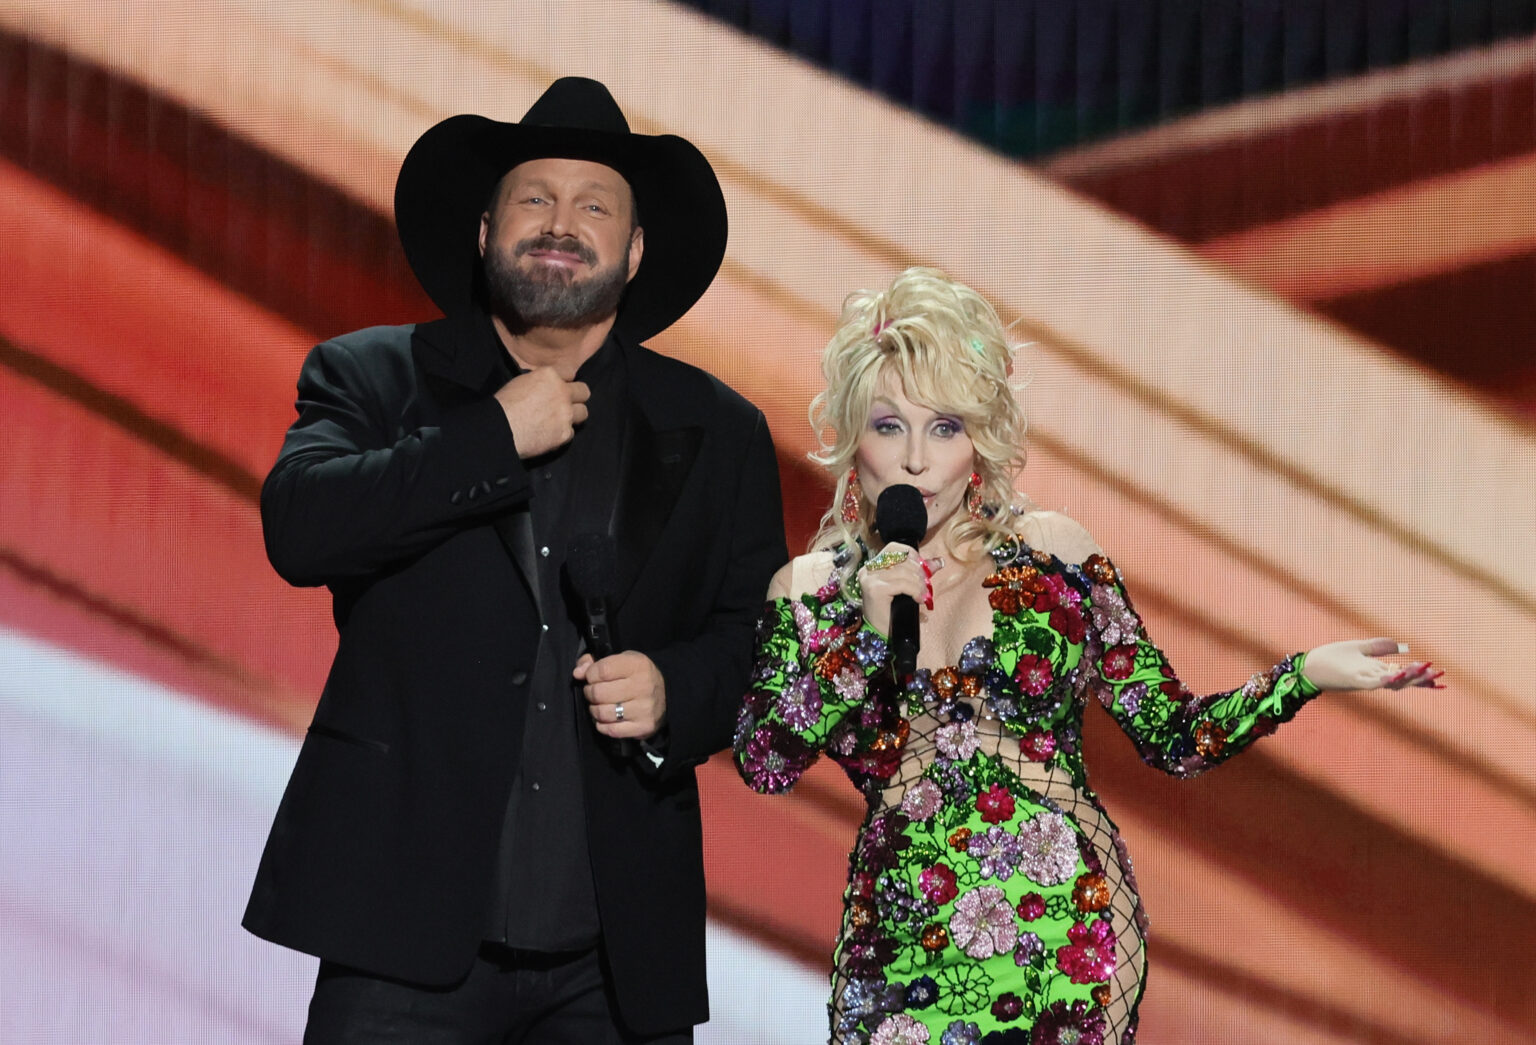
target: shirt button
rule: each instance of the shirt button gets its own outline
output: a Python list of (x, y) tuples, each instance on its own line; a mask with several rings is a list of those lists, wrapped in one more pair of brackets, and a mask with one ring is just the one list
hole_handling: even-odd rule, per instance
[(541, 625), (541, 632), (547, 633), (549, 630), (549, 626), (547, 623)]
[(536, 709), (541, 712), (547, 710), (546, 702), (542, 701), (538, 701), (536, 704)]
[(527, 680), (528, 676), (526, 672), (520, 670), (514, 672), (510, 677), (511, 684), (518, 686), (523, 685)]
[(532, 783), (531, 788), (533, 791), (537, 792), (541, 790), (541, 786), (539, 782), (536, 781)]
[(550, 554), (550, 550), (548, 546), (542, 546), (539, 551), (540, 555), (547, 558)]
[(550, 470), (547, 469), (542, 472), (542, 478), (547, 481), (552, 479), (552, 474)]

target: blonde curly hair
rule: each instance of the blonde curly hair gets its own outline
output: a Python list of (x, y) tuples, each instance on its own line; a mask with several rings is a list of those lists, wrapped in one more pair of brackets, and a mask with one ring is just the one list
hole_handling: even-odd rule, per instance
[[(1014, 351), (995, 309), (974, 290), (933, 268), (907, 268), (884, 292), (856, 291), (845, 300), (838, 327), (821, 355), (826, 388), (811, 402), (810, 418), (822, 449), (808, 456), (829, 470), (837, 482), (832, 503), (812, 541), (812, 548), (879, 546), (871, 530), (873, 506), (862, 498), (857, 522), (844, 523), (840, 509), (848, 490), (849, 476), (881, 376), (895, 374), (907, 399), (933, 410), (960, 418), (973, 444), (986, 514), (979, 520), (957, 512), (947, 534), (950, 547), (958, 551), (978, 539), (988, 550), (1015, 533), (1014, 479), (1025, 463), (1026, 420), (1010, 379)], [(857, 570), (859, 556), (855, 555), (847, 571)]]

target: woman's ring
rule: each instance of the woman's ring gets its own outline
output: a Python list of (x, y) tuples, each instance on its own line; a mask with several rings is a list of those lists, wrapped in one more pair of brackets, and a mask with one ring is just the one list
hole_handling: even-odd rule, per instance
[(866, 569), (873, 572), (888, 569), (908, 559), (909, 552), (905, 550), (898, 551), (886, 549), (869, 559), (865, 565)]
[(625, 712), (623, 702), (615, 704), (615, 722), (623, 722), (625, 718)]

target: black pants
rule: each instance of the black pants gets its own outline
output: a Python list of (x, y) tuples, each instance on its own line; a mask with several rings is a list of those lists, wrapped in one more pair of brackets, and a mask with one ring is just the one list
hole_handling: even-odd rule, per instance
[(387, 979), (323, 961), (310, 1007), (303, 1045), (385, 1045), (404, 1042), (413, 1045), (691, 1045), (692, 1028), (656, 1036), (634, 1035), (623, 1028), (606, 981), (598, 948), (561, 954), (515, 951), (487, 944), (462, 982), (447, 988), (424, 987)]

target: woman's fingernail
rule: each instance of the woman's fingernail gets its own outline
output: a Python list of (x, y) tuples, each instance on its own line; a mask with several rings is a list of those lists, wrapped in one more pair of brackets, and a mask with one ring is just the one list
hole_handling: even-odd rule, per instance
[(1406, 654), (1409, 650), (1408, 645), (1400, 642), (1397, 645), (1397, 654)]

